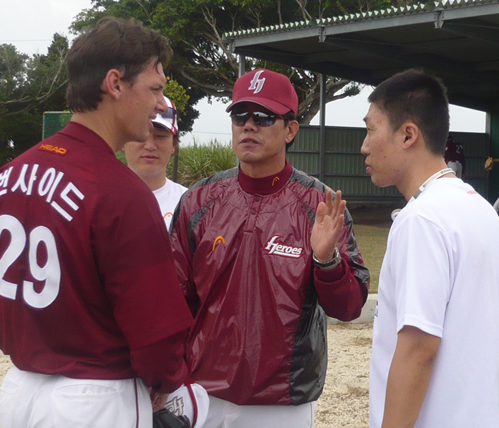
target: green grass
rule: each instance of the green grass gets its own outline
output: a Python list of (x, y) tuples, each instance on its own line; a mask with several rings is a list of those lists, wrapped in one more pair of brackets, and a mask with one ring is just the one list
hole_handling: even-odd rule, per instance
[(390, 218), (390, 214), (393, 207), (383, 208), (369, 207), (371, 208), (359, 208), (350, 211), (354, 220), (354, 232), (357, 239), (359, 248), (364, 260), (365, 266), (369, 268), (371, 275), (370, 293), (378, 293), (378, 288), (380, 271), (386, 248), (389, 229), (392, 222)]
[(377, 293), (378, 291), (379, 278), (381, 266), (386, 249), (388, 230), (386, 229), (375, 226), (361, 225), (354, 225), (354, 229), (360, 251), (363, 257), (365, 266), (369, 268), (371, 275), (370, 293)]
[[(236, 157), (230, 145), (225, 145), (215, 140), (215, 141), (208, 145), (200, 145), (184, 146), (180, 145), (178, 168), (178, 177), (177, 181), (184, 186), (189, 187), (202, 179), (210, 176), (217, 172), (232, 168), (236, 166)], [(167, 176), (171, 177), (172, 173), (173, 161), (170, 161), (167, 168)]]

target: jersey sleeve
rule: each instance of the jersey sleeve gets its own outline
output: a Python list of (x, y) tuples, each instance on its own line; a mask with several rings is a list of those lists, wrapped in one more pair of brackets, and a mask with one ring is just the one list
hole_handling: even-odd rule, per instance
[(140, 348), (131, 351), (131, 360), (134, 368), (147, 385), (157, 392), (166, 393), (170, 393), (178, 389), (188, 376), (188, 370), (187, 365), (184, 359), (184, 350), (183, 345), (186, 341), (187, 335), (187, 331), (183, 331), (153, 344)]
[(447, 237), (444, 232), (433, 223), (418, 215), (413, 215), (403, 219), (393, 232), (391, 239), (395, 239), (398, 244), (397, 251), (391, 251), (390, 259), (386, 261), (391, 267), (395, 288), (397, 331), (408, 325), (415, 327), (429, 334), (442, 337), (444, 318), (451, 291), (450, 275), (453, 276), (451, 259), (452, 255), (449, 246)]
[(345, 220), (342, 234), (338, 241), (338, 247), (342, 260), (341, 264), (332, 270), (324, 270), (317, 267), (314, 268), (314, 284), (319, 296), (319, 303), (323, 308), (327, 315), (345, 321), (350, 321), (359, 317), (363, 306), (367, 298), (370, 281), (370, 277), (369, 270), (364, 266), (362, 257), (357, 245), (357, 242), (353, 232), (353, 221), (348, 211), (345, 211)]

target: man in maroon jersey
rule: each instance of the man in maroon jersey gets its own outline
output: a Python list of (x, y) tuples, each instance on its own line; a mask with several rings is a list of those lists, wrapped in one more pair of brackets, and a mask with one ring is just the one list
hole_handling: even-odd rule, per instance
[(465, 168), (465, 161), (464, 148), (460, 142), (453, 138), (453, 137), (449, 132), (447, 139), (444, 156), (445, 162), (456, 174), (457, 178), (462, 178)]
[(146, 141), (153, 125), (151, 121), (159, 111), (167, 108), (163, 96), (165, 78), (162, 65), (172, 54), (167, 42), (158, 32), (146, 29), (138, 21), (106, 18), (77, 38), (68, 55), (69, 82), (67, 98), (74, 115), (66, 128), (24, 153), (0, 170), (0, 349), (11, 358), (14, 366), (5, 378), (0, 401), (0, 425), (4, 428), (45, 427), (152, 427), (152, 411), (148, 387), (154, 392), (157, 406), (161, 407), (165, 394), (179, 388), (188, 373), (184, 359), (184, 342), (192, 320), (177, 280), (167, 233), (157, 202), (143, 181), (116, 158), (115, 153), (129, 141)]
[(314, 404), (322, 392), (325, 381), (327, 360), (326, 315), (348, 321), (359, 316), (368, 293), (369, 273), (364, 266), (352, 229), (352, 220), (339, 191), (334, 194), (323, 183), (293, 168), (286, 159), (286, 148), (292, 144), (299, 127), (297, 120), (298, 97), (289, 79), (281, 74), (261, 69), (247, 73), (236, 81), (230, 106), (234, 151), (239, 159), (239, 167), (219, 173), (198, 183), (186, 192), (178, 205), (171, 224), (173, 250), (182, 287), (195, 318), (187, 343), (186, 356), (192, 379), (203, 386), (210, 395), (210, 406), (205, 428), (285, 427), (290, 428), (312, 427), (314, 422)]

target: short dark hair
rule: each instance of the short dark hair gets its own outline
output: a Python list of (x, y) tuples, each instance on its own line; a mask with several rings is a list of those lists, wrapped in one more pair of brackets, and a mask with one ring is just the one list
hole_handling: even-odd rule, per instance
[(388, 116), (390, 125), (395, 132), (405, 121), (411, 120), (419, 127), (429, 150), (435, 154), (443, 156), (449, 130), (449, 108), (446, 88), (441, 80), (418, 69), (410, 69), (395, 75), (378, 85), (368, 98), (369, 102), (374, 104)]
[(166, 63), (173, 54), (167, 39), (156, 30), (145, 28), (142, 23), (134, 19), (125, 20), (113, 17), (104, 17), (98, 21), (95, 26), (87, 28), (75, 41), (68, 54), (67, 61), (69, 76), (69, 82), (67, 90), (67, 101), (70, 109), (77, 112), (82, 112), (95, 110), (102, 99), (103, 92), (101, 86), (103, 80), (110, 69), (117, 69), (124, 75), (123, 80), (130, 82), (147, 67), (152, 58), (157, 58), (156, 65)]

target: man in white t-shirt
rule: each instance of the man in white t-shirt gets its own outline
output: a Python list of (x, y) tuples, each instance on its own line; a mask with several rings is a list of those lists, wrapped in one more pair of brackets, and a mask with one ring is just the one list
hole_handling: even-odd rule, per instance
[(366, 170), (375, 185), (381, 187), (395, 185), (409, 202), (395, 219), (389, 234), (387, 248), (380, 276), (378, 302), (374, 326), (370, 381), (370, 428), (410, 427), (429, 428), (494, 428), (498, 426), (499, 406), (499, 255), (499, 219), (491, 205), (467, 184), (456, 178), (452, 170), (446, 167), (443, 155), (449, 127), (449, 116), (446, 89), (438, 79), (416, 70), (409, 70), (392, 77), (379, 85), (369, 97), (370, 107), (366, 118), (367, 134), (361, 150), (366, 157)]
[(179, 143), (176, 108), (172, 101), (168, 98), (164, 96), (168, 109), (167, 113), (158, 113), (155, 119), (151, 120), (155, 128), (150, 133), (148, 140), (144, 143), (134, 142), (130, 142), (125, 145), (124, 151), (128, 165), (148, 186), (153, 192), (160, 206), (167, 228), (169, 227), (174, 210), (183, 193), (187, 190), (187, 188), (171, 180), (167, 179), (166, 174), (166, 167), (171, 157), (174, 153)]

